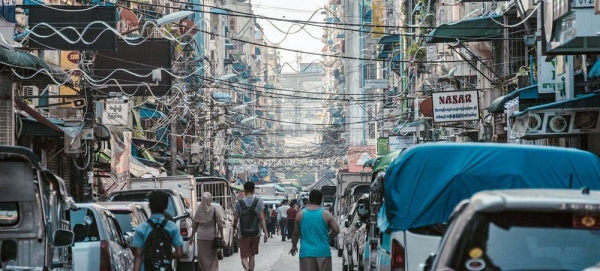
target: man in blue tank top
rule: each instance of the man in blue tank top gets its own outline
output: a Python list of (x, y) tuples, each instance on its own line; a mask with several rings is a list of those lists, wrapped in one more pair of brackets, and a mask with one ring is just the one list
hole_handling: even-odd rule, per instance
[(289, 253), (293, 256), (299, 251), (297, 245), (300, 238), (300, 251), (299, 255), (300, 261), (300, 270), (305, 271), (332, 271), (331, 250), (329, 244), (329, 240), (333, 238), (338, 234), (340, 230), (333, 216), (321, 206), (323, 195), (319, 190), (311, 190), (309, 194), (309, 205), (296, 215), (295, 224), (292, 240), (292, 247)]

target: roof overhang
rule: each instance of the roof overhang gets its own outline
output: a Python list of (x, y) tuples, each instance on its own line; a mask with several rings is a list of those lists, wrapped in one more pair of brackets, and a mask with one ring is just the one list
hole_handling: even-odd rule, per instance
[(488, 41), (501, 36), (504, 29), (501, 24), (503, 15), (495, 15), (491, 16), (484, 16), (476, 18), (463, 20), (456, 22), (442, 24), (430, 32), (426, 39), (426, 43), (450, 43), (476, 41)]

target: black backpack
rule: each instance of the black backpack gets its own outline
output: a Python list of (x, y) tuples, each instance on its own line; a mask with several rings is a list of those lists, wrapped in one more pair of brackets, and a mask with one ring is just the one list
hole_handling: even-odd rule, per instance
[(240, 214), (240, 232), (241, 236), (246, 237), (257, 237), (260, 231), (259, 226), (259, 218), (260, 220), (259, 214), (255, 211), (259, 200), (255, 198), (251, 206), (247, 207), (243, 199), (240, 199), (239, 201), (241, 209)]
[(171, 261), (172, 263), (172, 242), (171, 237), (165, 228), (165, 227), (169, 220), (165, 219), (159, 224), (154, 223), (150, 218), (146, 221), (152, 228), (152, 230), (146, 239), (143, 249), (143, 254), (144, 270), (149, 271), (153, 271), (172, 270)]

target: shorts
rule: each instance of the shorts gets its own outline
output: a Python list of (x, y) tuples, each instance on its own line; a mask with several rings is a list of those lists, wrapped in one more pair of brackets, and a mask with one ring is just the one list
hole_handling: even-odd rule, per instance
[(258, 249), (260, 241), (260, 237), (240, 237), (239, 240), (240, 252), (240, 256), (243, 258), (251, 257), (258, 254), (259, 253), (259, 249)]
[(306, 257), (304, 258), (300, 258), (300, 270), (305, 271), (332, 271), (332, 261), (331, 257), (316, 258), (314, 257)]

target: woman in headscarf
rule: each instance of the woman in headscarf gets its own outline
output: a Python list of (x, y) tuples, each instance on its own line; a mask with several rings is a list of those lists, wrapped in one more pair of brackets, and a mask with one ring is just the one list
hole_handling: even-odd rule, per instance
[(191, 246), (194, 242), (193, 237), (195, 233), (197, 233), (196, 238), (199, 265), (201, 271), (218, 271), (218, 265), (217, 250), (212, 248), (212, 243), (218, 229), (221, 238), (223, 235), (223, 225), (221, 216), (217, 210), (211, 205), (212, 201), (212, 195), (208, 192), (204, 192), (199, 205), (193, 218), (193, 222), (192, 237), (189, 242)]

